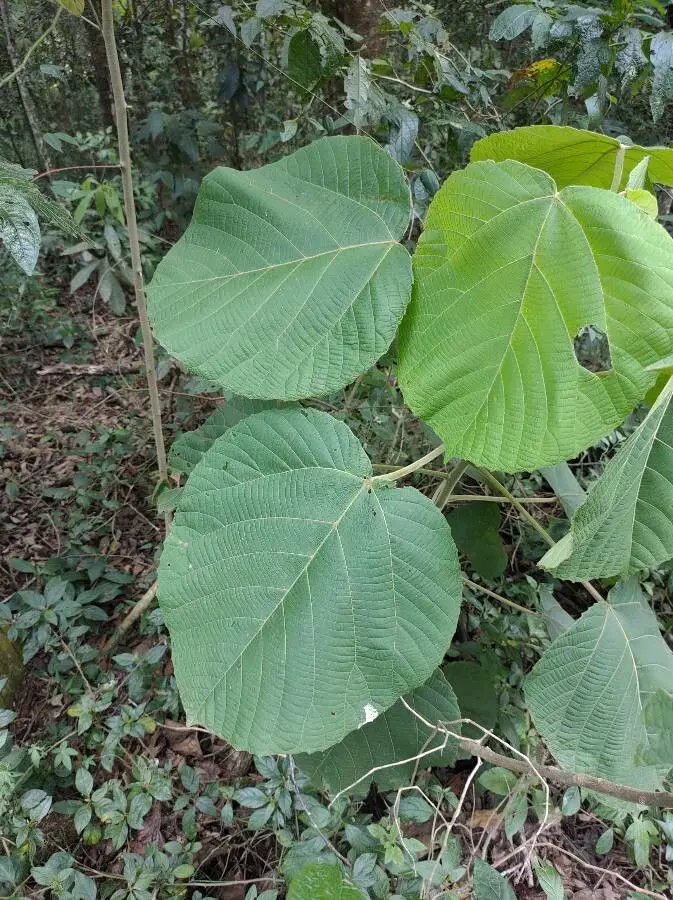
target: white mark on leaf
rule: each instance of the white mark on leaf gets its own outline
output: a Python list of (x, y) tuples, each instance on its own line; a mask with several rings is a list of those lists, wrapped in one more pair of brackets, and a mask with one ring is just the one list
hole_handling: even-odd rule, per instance
[(366, 704), (364, 708), (364, 720), (359, 727), (361, 727), (375, 720), (379, 715), (378, 711), (374, 705), (370, 704)]

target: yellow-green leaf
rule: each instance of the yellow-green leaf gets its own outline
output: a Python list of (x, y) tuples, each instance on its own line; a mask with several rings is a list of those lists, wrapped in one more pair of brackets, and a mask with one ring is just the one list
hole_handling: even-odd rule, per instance
[(85, 7), (85, 0), (57, 0), (57, 3), (72, 14), (78, 16), (83, 14)]
[[(548, 174), (515, 161), (474, 163), (450, 176), (433, 200), (413, 260), (415, 277), (412, 301), (399, 333), (399, 378), (408, 405), (443, 438), (447, 455), (511, 472), (551, 466), (571, 458), (615, 428), (655, 382), (656, 375), (647, 368), (673, 351), (673, 241), (665, 230), (616, 193), (578, 185), (560, 190)], [(589, 371), (578, 362), (574, 341), (590, 325), (607, 337), (612, 368), (603, 372)]]
[[(673, 186), (673, 149), (659, 146), (649, 147), (623, 143), (609, 136), (566, 126), (537, 125), (517, 128), (511, 131), (494, 133), (476, 142), (471, 151), (471, 161), (491, 160), (495, 161), (516, 160), (545, 171), (552, 176), (560, 188), (570, 185), (587, 185), (609, 189), (612, 185), (616, 167), (621, 167), (621, 172), (615, 189), (622, 189), (626, 186), (630, 172), (647, 156), (649, 156), (648, 176), (652, 182)], [(618, 163), (618, 157), (623, 157), (623, 162)]]

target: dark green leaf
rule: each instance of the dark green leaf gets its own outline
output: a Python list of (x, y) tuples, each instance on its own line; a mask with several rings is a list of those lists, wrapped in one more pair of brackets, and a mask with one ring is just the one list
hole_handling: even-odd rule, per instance
[[(470, 719), (489, 731), (494, 727), (498, 711), (498, 700), (495, 690), (493, 677), (486, 669), (476, 663), (461, 660), (448, 663), (442, 669), (456, 695), (462, 718)], [(483, 731), (469, 725), (463, 725), (462, 732), (465, 736), (474, 739), (483, 738)]]
[(475, 501), (460, 506), (452, 510), (447, 517), (456, 544), (459, 550), (467, 555), (473, 570), (485, 578), (495, 581), (504, 571), (508, 562), (499, 533), (501, 514), (498, 504)]
[(290, 77), (303, 88), (308, 89), (314, 86), (321, 75), (322, 69), (322, 60), (319, 48), (308, 31), (302, 30), (295, 33), (290, 40), (288, 50), (288, 61), (287, 66)]
[(478, 856), (474, 861), (473, 868), (473, 888), (474, 900), (516, 900), (516, 895), (505, 878)]
[(312, 863), (304, 867), (292, 878), (286, 900), (362, 900), (362, 893), (356, 888), (349, 885), (345, 882), (342, 870), (339, 866)]

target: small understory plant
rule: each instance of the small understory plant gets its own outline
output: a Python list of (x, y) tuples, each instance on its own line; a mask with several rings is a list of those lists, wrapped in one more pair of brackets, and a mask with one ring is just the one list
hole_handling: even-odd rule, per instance
[[(418, 769), (480, 752), (471, 718), (470, 689), (447, 656), (459, 619), (463, 589), (482, 590), (461, 572), (456, 542), (475, 572), (497, 578), (507, 563), (501, 547), (485, 549), (493, 525), (487, 503), (451, 508), (461, 477), (484, 482), (534, 524), (546, 550), (537, 551), (542, 586), (529, 600), (531, 615), (542, 614), (549, 632), (536, 663), (521, 674), (528, 718), (560, 767), (553, 776), (611, 804), (617, 821), (645, 806), (667, 806), (665, 784), (673, 759), (673, 659), (638, 576), (673, 557), (673, 240), (657, 222), (652, 183), (673, 185), (673, 152), (566, 127), (532, 126), (478, 140), (468, 166), (450, 176), (434, 196), (412, 257), (408, 247), (412, 200), (403, 168), (364, 136), (323, 138), (263, 168), (244, 172), (219, 167), (204, 180), (189, 229), (159, 265), (148, 292), (155, 337), (187, 368), (232, 397), (198, 430), (178, 439), (170, 452), (173, 471), (187, 475), (161, 558), (158, 596), (169, 631), (178, 686), (188, 718), (256, 755), (291, 755), (298, 769), (332, 797), (409, 785)], [(394, 368), (406, 405), (427, 427), (427, 453), (398, 468), (371, 459), (334, 402), (351, 383), (345, 401), (383, 356)], [(502, 474), (541, 471), (554, 487), (572, 520), (556, 542), (504, 485)], [(629, 435), (585, 497), (567, 491), (568, 462), (620, 427), (637, 406), (642, 412), (627, 428)], [(521, 782), (506, 811), (514, 834), (526, 817), (529, 782)], [(575, 583), (581, 614), (573, 619), (553, 597), (558, 581)], [(425, 890), (445, 880), (441, 870), (423, 871)], [(431, 498), (412, 485), (421, 477), (436, 482)], [(304, 875), (340, 879), (338, 870)], [(540, 861), (538, 878), (554, 879)], [(406, 851), (391, 837), (394, 857)]]

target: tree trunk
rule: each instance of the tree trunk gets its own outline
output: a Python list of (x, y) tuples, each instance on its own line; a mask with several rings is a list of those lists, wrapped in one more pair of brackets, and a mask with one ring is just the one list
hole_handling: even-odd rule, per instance
[(362, 50), (369, 59), (378, 55), (385, 47), (385, 36), (380, 33), (378, 29), (380, 19), (385, 9), (379, 0), (335, 0), (335, 13), (338, 18), (355, 31), (363, 38)]
[(178, 89), (184, 106), (189, 109), (198, 104), (199, 96), (194, 83), (192, 68), (192, 61), (189, 43), (189, 12), (186, 0), (180, 0), (180, 38), (177, 59), (177, 69), (180, 75)]
[[(38, 164), (42, 172), (53, 168), (49, 151), (40, 126), (37, 111), (25, 81), (23, 72), (18, 72), (14, 79), (17, 87), (24, 112), (35, 146)], [(14, 44), (7, 0), (0, 0), (0, 10), (8, 55), (11, 65), (14, 70), (18, 69), (21, 61)]]

